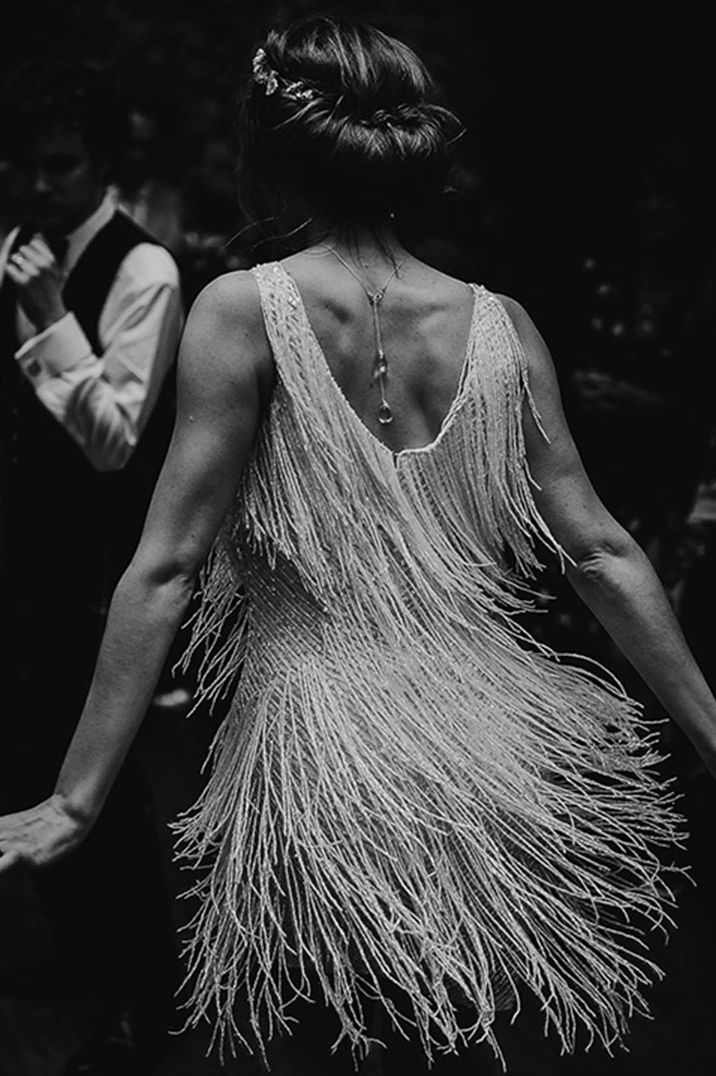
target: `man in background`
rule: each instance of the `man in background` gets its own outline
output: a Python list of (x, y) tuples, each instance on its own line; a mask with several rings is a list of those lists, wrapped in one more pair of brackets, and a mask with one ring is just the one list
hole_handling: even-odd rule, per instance
[[(116, 207), (108, 186), (123, 134), (122, 116), (107, 82), (97, 71), (74, 66), (44, 63), (17, 71), (5, 88), (2, 103), (4, 169), (15, 221), (0, 248), (0, 592), (5, 628), (3, 675), (6, 703), (0, 738), (0, 811), (19, 810), (50, 793), (89, 686), (112, 590), (133, 552), (173, 424), (173, 376), (182, 319), (179, 273), (172, 255)], [(146, 779), (132, 755), (87, 847), (36, 878), (40, 904), (51, 930), (55, 956), (51, 975), (44, 969), (42, 990), (98, 1008), (95, 1043), (76, 1071), (103, 1071), (100, 1053), (130, 1021), (128, 1039), (152, 1052), (170, 1024), (176, 975), (171, 915)]]

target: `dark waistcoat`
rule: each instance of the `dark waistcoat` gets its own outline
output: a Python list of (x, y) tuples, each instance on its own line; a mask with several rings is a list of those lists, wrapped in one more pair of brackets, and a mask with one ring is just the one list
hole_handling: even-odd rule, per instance
[[(147, 506), (170, 436), (174, 409), (174, 368), (165, 379), (159, 401), (128, 464), (120, 472), (98, 473), (62, 425), (44, 407), (13, 356), (18, 346), (16, 327), (16, 289), (6, 276), (0, 295), (0, 592), (8, 613), (17, 605), (36, 618), (40, 607), (54, 620), (89, 608), (101, 621), (116, 581), (129, 560), (141, 530)], [(65, 283), (63, 297), (68, 310), (73, 312), (97, 355), (103, 354), (97, 327), (105, 300), (123, 259), (139, 243), (155, 241), (124, 214), (118, 211), (87, 247)]]

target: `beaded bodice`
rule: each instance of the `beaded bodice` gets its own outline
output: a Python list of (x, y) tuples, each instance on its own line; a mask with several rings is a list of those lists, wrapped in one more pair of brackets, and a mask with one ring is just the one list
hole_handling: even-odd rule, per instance
[[(531, 406), (524, 358), (512, 324), (500, 301), (483, 287), (473, 286), (474, 305), (459, 387), (436, 438), (424, 447), (394, 452), (368, 430), (344, 396), (327, 363), (293, 279), (279, 262), (254, 269), (276, 367), (275, 389), (250, 462), (205, 577), (205, 599), (226, 609), (239, 590), (250, 602), (255, 623), (283, 578), (291, 581), (282, 589), (281, 610), (264, 642), (281, 650), (282, 625), (291, 623), (297, 639), (314, 639), (310, 627), (320, 615), (331, 619), (350, 611), (362, 628), (399, 639), (417, 623), (435, 625), (438, 616), (495, 621), (524, 604), (515, 573), (506, 571), (508, 560), (524, 578), (539, 567), (536, 545), (563, 555), (540, 516), (532, 496), (522, 429), (522, 408)], [(289, 613), (298, 603), (312, 612), (299, 621)], [(207, 686), (218, 671), (211, 659), (204, 666)]]

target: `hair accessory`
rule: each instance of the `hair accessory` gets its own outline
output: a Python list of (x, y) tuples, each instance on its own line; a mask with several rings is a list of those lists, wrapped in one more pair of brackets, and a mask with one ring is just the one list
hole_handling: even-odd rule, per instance
[(279, 90), (286, 96), (295, 100), (313, 100), (317, 95), (317, 91), (300, 80), (288, 81), (282, 78), (270, 64), (263, 48), (259, 48), (254, 55), (252, 62), (253, 78), (256, 84), (263, 86), (266, 96), (272, 95)]
[(278, 88), (278, 76), (276, 71), (270, 66), (263, 48), (259, 48), (256, 52), (252, 61), (253, 77), (256, 83), (264, 86), (266, 96), (272, 95)]

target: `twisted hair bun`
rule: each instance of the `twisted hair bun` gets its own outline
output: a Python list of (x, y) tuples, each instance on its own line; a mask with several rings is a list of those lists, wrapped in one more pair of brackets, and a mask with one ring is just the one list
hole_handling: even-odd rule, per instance
[(422, 62), (407, 46), (374, 28), (322, 17), (310, 17), (267, 35), (242, 116), (239, 182), (243, 194), (255, 194), (284, 185), (299, 191), (313, 207), (331, 216), (337, 223), (370, 222), (411, 210), (443, 189), (451, 159), (451, 147), (462, 128), (454, 115), (439, 103), (437, 88)]

